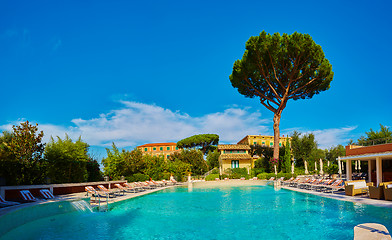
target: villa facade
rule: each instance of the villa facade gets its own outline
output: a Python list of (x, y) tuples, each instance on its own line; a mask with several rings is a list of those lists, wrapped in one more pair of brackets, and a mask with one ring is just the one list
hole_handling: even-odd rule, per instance
[[(248, 135), (238, 142), (238, 144), (255, 145), (265, 146), (272, 147), (274, 146), (274, 136), (260, 135)], [(279, 140), (279, 146), (285, 146), (287, 139), (289, 139), (289, 143), (291, 144), (291, 138), (289, 137), (284, 137), (284, 134)]]
[(136, 147), (144, 154), (142, 155), (148, 154), (154, 156), (158, 156), (163, 155), (165, 159), (165, 160), (173, 153), (181, 151), (181, 150), (176, 147), (176, 143), (171, 142), (169, 143), (151, 143), (142, 145)]
[(226, 144), (224, 145), (218, 145), (218, 151), (220, 152), (219, 161), (219, 168), (220, 174), (224, 174), (226, 169), (243, 168), (247, 168), (249, 174), (251, 168), (253, 168), (254, 164), (254, 160), (250, 154), (249, 155), (249, 150), (251, 149), (249, 145), (241, 144)]

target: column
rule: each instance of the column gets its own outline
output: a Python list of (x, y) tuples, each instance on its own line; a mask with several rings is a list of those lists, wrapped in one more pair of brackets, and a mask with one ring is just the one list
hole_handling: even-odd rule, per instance
[(347, 180), (352, 180), (352, 165), (351, 160), (346, 160), (346, 176)]
[(371, 172), (372, 172), (371, 160), (366, 161), (368, 162), (368, 182), (371, 182), (372, 176)]
[(379, 186), (379, 185), (382, 181), (382, 161), (381, 157), (376, 157), (376, 174), (377, 182), (377, 186)]

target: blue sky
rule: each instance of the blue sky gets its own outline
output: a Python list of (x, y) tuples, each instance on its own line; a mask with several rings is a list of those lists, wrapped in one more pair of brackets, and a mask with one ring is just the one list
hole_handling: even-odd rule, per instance
[(139, 1), (0, 1), (0, 61), (1, 101), (0, 130), (10, 130), (12, 125), (26, 120), (39, 124), (39, 128), (45, 132), (46, 140), (51, 136), (63, 137), (66, 132), (73, 140), (80, 136), (88, 143), (99, 157), (105, 157), (104, 148), (115, 142), (117, 146), (131, 149), (143, 143), (176, 141), (194, 134), (207, 133), (218, 133), (222, 143), (235, 143), (248, 134), (263, 134), (272, 135), (272, 113), (261, 105), (258, 100), (243, 97), (231, 85), (229, 79), (234, 61), (242, 57), (246, 40), (264, 30), (269, 33), (308, 33), (322, 48), (334, 71), (334, 78), (330, 89), (308, 100), (289, 101), (281, 119), (281, 134), (290, 134), (294, 130), (306, 133), (313, 132), (321, 148), (326, 148), (358, 138), (371, 128), (379, 130), (379, 124), (390, 126), (392, 117), (391, 96), (392, 82), (389, 72), (391, 61), (392, 14), (390, 1)]

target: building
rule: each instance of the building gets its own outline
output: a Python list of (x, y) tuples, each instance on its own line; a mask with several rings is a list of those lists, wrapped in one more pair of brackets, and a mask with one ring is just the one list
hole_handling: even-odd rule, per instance
[(392, 181), (392, 143), (383, 144), (370, 146), (356, 146), (352, 145), (346, 146), (346, 156), (338, 157), (339, 172), (343, 172), (342, 171), (340, 162), (345, 160), (346, 164), (345, 170), (348, 181), (352, 179), (352, 162), (355, 161), (368, 162), (368, 181), (373, 183), (377, 186), (382, 182)]
[(181, 151), (176, 147), (176, 143), (170, 142), (172, 143), (151, 143), (142, 145), (136, 147), (144, 154), (142, 155), (149, 154), (153, 156), (158, 156), (163, 155), (166, 160), (167, 158), (173, 153)]
[(248, 173), (250, 173), (250, 169), (253, 168), (254, 164), (254, 160), (250, 154), (249, 153), (250, 147), (249, 145), (241, 144), (229, 144), (225, 145), (218, 145), (218, 151), (220, 152), (219, 161), (219, 166), (220, 174), (224, 174), (224, 173), (226, 169), (241, 168), (246, 168), (248, 169)]
[[(255, 145), (265, 146), (272, 147), (274, 146), (274, 136), (258, 135), (248, 135), (238, 142), (238, 144)], [(288, 138), (289, 139), (289, 143), (291, 143), (291, 139), (290, 137), (284, 137), (284, 134), (279, 140), (279, 146), (285, 146), (287, 139)]]

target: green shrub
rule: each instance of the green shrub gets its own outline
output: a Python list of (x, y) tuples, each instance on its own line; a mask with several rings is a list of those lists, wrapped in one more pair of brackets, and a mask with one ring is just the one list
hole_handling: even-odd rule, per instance
[(217, 178), (219, 178), (219, 174), (211, 174), (207, 176), (206, 176), (205, 180), (208, 181), (212, 181), (216, 179)]
[(211, 172), (211, 174), (219, 174), (219, 169), (218, 168), (214, 168)]
[(221, 174), (223, 175), (220, 175), (220, 179), (230, 178), (229, 177), (229, 175), (225, 174)]
[(126, 180), (129, 182), (136, 182), (143, 181), (147, 181), (151, 178), (149, 176), (141, 173), (136, 173), (129, 177), (126, 177)]
[(245, 177), (247, 180), (249, 177), (248, 170), (245, 168), (235, 168), (233, 169), (228, 169), (226, 170), (228, 174), (228, 178), (233, 179), (240, 179), (241, 177)]

